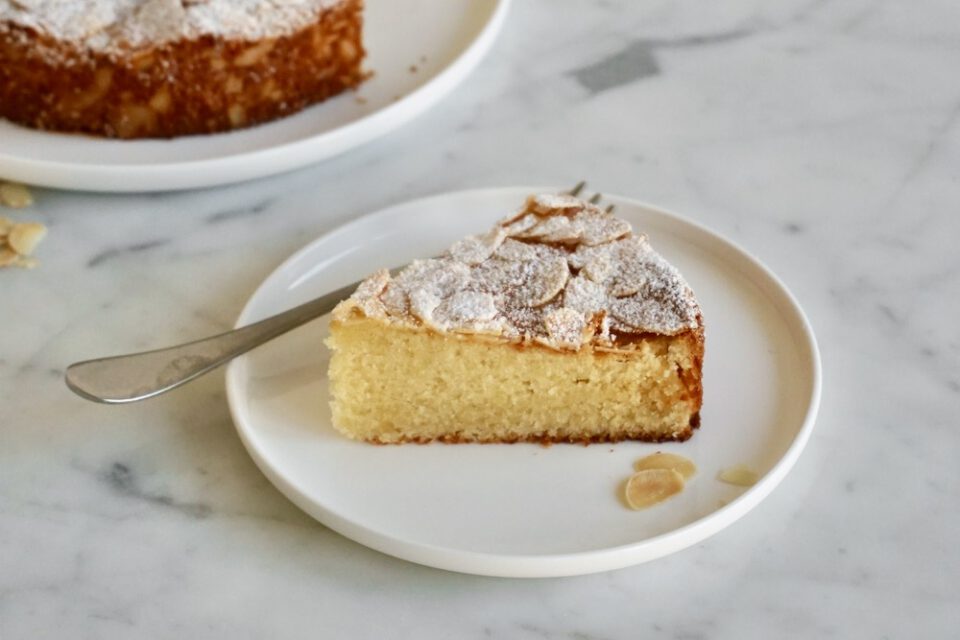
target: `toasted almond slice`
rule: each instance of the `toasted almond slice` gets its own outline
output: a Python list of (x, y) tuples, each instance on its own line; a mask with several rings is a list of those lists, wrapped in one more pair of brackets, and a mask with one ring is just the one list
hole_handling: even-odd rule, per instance
[(31, 193), (26, 186), (17, 183), (3, 182), (0, 185), (0, 204), (12, 208), (24, 208), (33, 204), (33, 198)]
[(583, 244), (592, 246), (606, 244), (630, 233), (631, 227), (627, 222), (602, 211), (596, 207), (591, 206), (576, 216), (582, 230), (580, 238)]
[(17, 223), (10, 231), (7, 237), (7, 242), (12, 249), (22, 256), (30, 256), (37, 246), (46, 234), (46, 227), (39, 223)]
[(16, 252), (9, 248), (4, 246), (0, 246), (0, 267), (4, 267), (13, 265), (18, 261), (19, 256)]
[(378, 297), (386, 287), (391, 278), (389, 271), (385, 269), (380, 269), (360, 283), (351, 297), (358, 301), (365, 301), (369, 299)]
[(0, 240), (6, 237), (15, 225), (14, 221), (0, 215)]
[(586, 263), (581, 272), (585, 277), (594, 282), (602, 284), (614, 273), (616, 266), (609, 255), (600, 254)]
[(658, 452), (637, 461), (634, 466), (635, 470), (639, 471), (649, 469), (671, 469), (677, 471), (686, 479), (691, 478), (697, 471), (696, 466), (692, 461), (685, 457), (672, 453)]
[(739, 464), (723, 470), (717, 475), (719, 480), (726, 483), (739, 486), (752, 486), (759, 480), (759, 474), (743, 464)]
[(569, 279), (564, 291), (564, 306), (589, 314), (593, 314), (601, 310), (606, 303), (606, 295), (603, 286), (588, 279), (581, 275)]
[(501, 222), (502, 227), (507, 236), (511, 237), (525, 232), (537, 225), (541, 219), (536, 214), (530, 213), (522, 213), (508, 221)]
[(625, 498), (628, 505), (635, 510), (643, 509), (663, 501), (683, 490), (684, 486), (684, 478), (680, 473), (672, 469), (647, 469), (634, 473), (627, 481), (625, 487)]
[(506, 237), (504, 230), (499, 227), (484, 235), (469, 236), (453, 245), (450, 250), (450, 255), (453, 259), (468, 265), (476, 265), (488, 259), (500, 246)]
[(575, 197), (565, 194), (542, 194), (529, 197), (527, 204), (527, 208), (541, 215), (555, 215), (559, 214), (568, 215), (574, 214), (584, 208), (584, 203)]
[(431, 326), (434, 324), (433, 313), (442, 300), (430, 290), (418, 289), (411, 292), (409, 296), (410, 312), (425, 324)]
[(554, 343), (565, 349), (578, 350), (583, 342), (586, 323), (584, 313), (568, 308), (557, 308), (547, 313), (544, 317), (544, 324), (548, 334)]
[(488, 293), (462, 291), (455, 293), (438, 304), (433, 310), (433, 319), (445, 328), (461, 327), (469, 324), (492, 320), (497, 313), (494, 297)]
[(566, 260), (561, 257), (555, 257), (542, 260), (533, 260), (514, 264), (509, 274), (522, 276), (524, 281), (517, 287), (514, 294), (518, 304), (529, 307), (538, 307), (546, 304), (556, 297), (564, 288), (569, 277), (569, 270)]

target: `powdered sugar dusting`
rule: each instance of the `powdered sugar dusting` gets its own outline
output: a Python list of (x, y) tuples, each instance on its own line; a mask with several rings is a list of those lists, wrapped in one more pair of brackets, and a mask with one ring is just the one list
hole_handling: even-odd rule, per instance
[(108, 54), (181, 39), (192, 39), (207, 35), (246, 41), (252, 41), (289, 34), (314, 20), (323, 9), (339, 4), (342, 0), (0, 0), (0, 33), (6, 23), (30, 28), (60, 41), (76, 45), (81, 50)]
[(553, 310), (544, 316), (544, 324), (549, 338), (548, 345), (554, 344), (559, 347), (576, 351), (581, 345), (586, 324), (584, 314), (566, 307)]
[[(372, 318), (382, 307), (389, 322), (455, 333), (488, 333), (516, 342), (536, 342), (559, 350), (578, 350), (587, 343), (615, 349), (626, 336), (648, 333), (674, 335), (700, 326), (700, 308), (692, 292), (677, 270), (649, 246), (646, 236), (633, 234), (629, 224), (595, 206), (569, 196), (532, 196), (522, 211), (501, 221), (485, 236), (471, 236), (455, 244), (445, 256), (436, 259), (416, 261), (384, 284), (382, 271), (369, 278), (341, 308), (341, 313), (356, 309)], [(372, 294), (381, 306), (371, 303)]]

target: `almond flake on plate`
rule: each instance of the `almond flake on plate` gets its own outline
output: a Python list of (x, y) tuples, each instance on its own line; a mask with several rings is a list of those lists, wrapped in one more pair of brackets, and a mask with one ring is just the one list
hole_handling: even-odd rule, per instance
[(739, 464), (723, 470), (718, 474), (718, 479), (723, 482), (734, 485), (747, 487), (755, 484), (759, 479), (759, 474), (743, 464)]
[(635, 470), (639, 471), (649, 469), (671, 469), (677, 471), (687, 480), (696, 473), (696, 466), (692, 461), (685, 457), (672, 453), (658, 452), (637, 461), (634, 466)]
[(628, 505), (635, 510), (643, 509), (663, 501), (682, 491), (684, 487), (684, 478), (679, 472), (672, 469), (646, 469), (635, 473), (628, 479), (625, 488), (625, 498)]

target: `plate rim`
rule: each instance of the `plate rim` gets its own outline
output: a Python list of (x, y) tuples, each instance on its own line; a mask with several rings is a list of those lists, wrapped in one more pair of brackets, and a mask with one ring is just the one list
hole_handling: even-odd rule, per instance
[[(241, 393), (242, 357), (229, 363), (225, 379), (227, 399), (232, 419), (245, 448), (259, 469), (281, 493), (309, 515), (338, 534), (382, 553), (418, 564), (461, 573), (497, 577), (558, 577), (589, 574), (629, 567), (674, 553), (704, 540), (741, 518), (770, 495), (796, 463), (810, 438), (820, 406), (822, 391), (822, 360), (812, 325), (793, 293), (779, 277), (756, 256), (722, 234), (671, 210), (636, 199), (612, 194), (604, 194), (609, 198), (641, 208), (672, 223), (690, 227), (737, 254), (765, 277), (793, 315), (800, 339), (801, 357), (809, 362), (811, 387), (802, 423), (785, 452), (759, 481), (727, 504), (685, 525), (636, 542), (600, 549), (568, 553), (506, 554), (469, 551), (398, 538), (356, 523), (313, 501), (261, 455), (247, 432), (254, 429), (240, 412), (244, 401)], [(319, 244), (381, 218), (396, 215), (396, 210), (425, 205), (431, 201), (522, 192), (556, 191), (557, 187), (507, 186), (448, 191), (398, 203), (358, 216), (319, 235), (294, 252), (269, 273), (253, 291), (242, 309), (234, 326), (239, 328), (251, 320), (253, 302), (260, 292)]]
[[(492, 47), (505, 22), (512, 0), (491, 0), (494, 5), (486, 22), (475, 36), (454, 59), (426, 82), (398, 100), (350, 122), (307, 137), (251, 151), (242, 151), (211, 158), (132, 166), (121, 162), (88, 164), (20, 157), (0, 150), (0, 171), (7, 179), (42, 187), (101, 193), (145, 193), (175, 191), (216, 187), (281, 174), (325, 160), (362, 146), (399, 128), (426, 112), (448, 95), (473, 72)], [(3, 120), (6, 125), (19, 127), (39, 136), (72, 135), (53, 132), (34, 131)], [(175, 144), (186, 138), (148, 141)], [(37, 144), (45, 144), (45, 139), (39, 138)], [(276, 120), (262, 125), (280, 122)]]

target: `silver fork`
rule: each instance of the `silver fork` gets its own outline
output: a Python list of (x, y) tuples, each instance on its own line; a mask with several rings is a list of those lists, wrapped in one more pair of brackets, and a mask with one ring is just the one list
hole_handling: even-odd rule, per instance
[[(68, 387), (83, 398), (100, 403), (123, 404), (151, 398), (176, 388), (207, 373), (238, 356), (316, 318), (328, 313), (341, 301), (350, 296), (361, 282), (357, 281), (346, 285), (301, 305), (252, 324), (209, 337), (183, 344), (156, 350), (84, 361), (72, 364), (66, 369), (65, 380)], [(584, 180), (566, 193), (577, 197), (587, 185)], [(588, 200), (592, 203), (598, 204), (603, 196), (597, 192)], [(612, 212), (613, 204), (605, 209)]]

